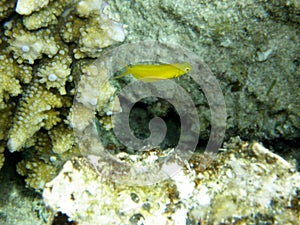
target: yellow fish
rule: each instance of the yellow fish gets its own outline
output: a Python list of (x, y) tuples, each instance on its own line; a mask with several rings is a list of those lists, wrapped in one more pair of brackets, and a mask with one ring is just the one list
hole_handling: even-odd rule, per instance
[(166, 64), (140, 64), (130, 65), (126, 66), (126, 71), (124, 72), (120, 75), (113, 78), (117, 79), (125, 76), (131, 74), (137, 79), (147, 82), (151, 82), (159, 80), (170, 79), (178, 77), (183, 75), (190, 71), (192, 67), (189, 63), (185, 62), (184, 63)]

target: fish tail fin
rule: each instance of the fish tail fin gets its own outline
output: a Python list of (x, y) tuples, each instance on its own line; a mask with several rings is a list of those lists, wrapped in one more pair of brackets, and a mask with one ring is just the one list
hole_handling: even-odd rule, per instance
[(128, 73), (127, 69), (126, 68), (126, 71), (125, 71), (119, 75), (115, 77), (112, 78), (114, 79), (118, 79), (123, 77), (129, 74)]
[(123, 77), (129, 74), (128, 71), (128, 67), (130, 66), (123, 64), (125, 63), (121, 63), (125, 69), (126, 70), (119, 75), (115, 77), (112, 78), (114, 79), (118, 79)]

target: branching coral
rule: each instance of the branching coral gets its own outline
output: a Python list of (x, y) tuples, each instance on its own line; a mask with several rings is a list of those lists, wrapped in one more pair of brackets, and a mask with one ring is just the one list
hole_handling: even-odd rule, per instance
[(34, 30), (42, 27), (46, 27), (50, 25), (54, 25), (54, 24), (58, 23), (58, 18), (61, 14), (64, 11), (65, 7), (69, 1), (67, 0), (59, 0), (57, 1), (52, 1), (45, 7), (44, 7), (38, 11), (34, 12), (28, 16), (24, 16), (23, 18), (23, 22), (26, 28), (30, 30)]
[[(61, 165), (67, 160), (81, 154), (74, 138), (72, 118), (76, 123), (74, 129), (83, 130), (95, 117), (94, 112), (86, 108), (87, 103), (96, 108), (97, 116), (105, 129), (111, 129), (110, 117), (113, 98), (116, 89), (107, 82), (107, 71), (104, 66), (80, 66), (102, 54), (102, 49), (125, 39), (124, 27), (117, 18), (111, 19), (108, 5), (101, 0), (29, 0), (19, 0), (15, 11), (20, 14), (8, 19), (14, 10), (16, 0), (0, 0), (0, 21), (8, 20), (1, 29), (0, 40), (0, 169), (3, 163), (5, 146), (12, 152), (22, 151), (23, 160), (17, 165), (18, 172), (25, 177), (27, 186), (44, 193), (46, 204), (55, 211), (60, 211), (83, 224), (142, 224), (165, 224), (174, 222), (178, 224), (195, 223), (229, 223), (239, 218), (241, 223), (254, 224), (253, 217), (259, 215), (281, 224), (296, 224), (299, 211), (299, 198), (294, 193), (299, 190), (299, 175), (290, 164), (256, 143), (252, 146), (243, 145), (238, 149), (232, 149), (220, 154), (218, 159), (213, 161), (214, 167), (201, 166), (197, 157), (191, 159), (178, 175), (167, 181), (145, 187), (116, 185), (115, 181), (103, 173), (97, 174), (84, 158), (74, 158), (66, 163), (61, 173), (53, 180)], [(252, 131), (260, 137), (273, 138), (278, 134), (272, 134), (276, 126), (269, 126), (276, 123), (282, 137), (289, 133), (291, 138), (298, 136), (299, 113), (295, 114), (295, 104), (289, 104), (285, 93), (294, 92), (293, 70), (288, 67), (297, 67), (296, 48), (299, 38), (291, 32), (290, 24), (278, 25), (276, 21), (269, 20), (269, 12), (293, 23), (299, 23), (299, 5), (296, 0), (273, 1), (260, 4), (254, 1), (219, 1), (196, 3), (192, 0), (179, 1), (175, 4), (168, 0), (142, 1), (134, 2), (117, 0), (112, 2), (123, 14), (123, 19), (132, 25), (130, 40), (138, 40), (145, 35), (160, 40), (181, 43), (202, 55), (206, 55), (216, 74), (220, 72), (231, 112), (228, 124), (238, 130), (245, 125), (246, 134), (252, 130), (250, 123), (259, 130)], [(143, 165), (160, 156), (144, 151), (141, 157), (124, 153), (117, 156), (119, 161), (129, 161), (134, 165)], [(265, 61), (255, 64), (253, 60), (256, 48), (262, 46), (269, 41), (274, 54)], [(75, 106), (71, 107), (73, 96), (81, 77), (83, 94)], [(88, 150), (93, 150), (98, 142), (98, 138), (91, 139), (87, 135)], [(103, 171), (113, 166), (109, 161), (103, 161)], [(271, 118), (277, 110), (283, 116), (281, 120)], [(247, 94), (260, 100), (257, 108), (256, 101), (249, 101)], [(287, 73), (289, 79), (282, 80), (282, 71)], [(195, 95), (198, 106), (202, 102), (201, 97)], [(276, 108), (271, 112), (259, 107)], [(269, 85), (271, 73), (274, 79)], [(84, 68), (82, 73), (75, 68)], [(251, 120), (251, 114), (255, 115), (255, 120)], [(266, 81), (261, 83), (257, 76)], [(191, 87), (191, 93), (198, 89)], [(220, 60), (215, 61), (216, 56), (220, 56)], [(258, 125), (252, 121), (262, 121)], [(287, 88), (278, 88), (287, 84)], [(284, 110), (293, 112), (284, 114)], [(243, 119), (244, 114), (250, 119)], [(250, 74), (252, 79), (245, 78)], [(269, 107), (270, 102), (276, 103)], [(161, 111), (168, 110), (162, 107)]]
[(4, 108), (0, 109), (0, 128), (1, 126), (0, 133), (0, 142), (2, 141), (6, 141), (7, 139), (7, 133), (12, 123), (12, 121), (11, 123), (14, 113), (14, 109), (16, 106), (16, 104), (12, 102), (12, 103), (7, 104)]
[(42, 8), (43, 7), (48, 5), (49, 1), (50, 0), (33, 0), (29, 1), (25, 0), (18, 0), (18, 2), (16, 8), (16, 12), (17, 12), (22, 15), (28, 15), (35, 11), (36, 11)]
[(108, 6), (106, 3), (101, 0), (84, 0), (77, 3), (76, 8), (75, 15), (73, 14), (68, 15), (66, 23), (62, 30), (61, 34), (63, 39), (68, 42), (73, 41), (80, 47), (74, 50), (75, 56), (76, 59), (87, 57), (85, 56), (93, 57), (97, 57), (102, 50), (102, 49), (107, 47), (118, 42), (124, 41), (125, 37), (125, 32), (122, 24), (115, 21), (110, 18), (104, 13), (104, 9)]
[(22, 91), (21, 85), (20, 82), (24, 83), (28, 83), (31, 81), (32, 77), (32, 67), (28, 65), (24, 64), (19, 64), (13, 59), (12, 59), (11, 55), (6, 53), (2, 53), (1, 55), (0, 53), (0, 75), (1, 73), (0, 80), (0, 109), (3, 108), (6, 103), (4, 102), (8, 102), (10, 97), (19, 95)]
[(5, 143), (4, 142), (0, 142), (0, 169), (1, 169), (4, 163), (5, 159), (3, 152), (4, 152), (5, 147)]
[(72, 61), (71, 57), (68, 54), (68, 48), (61, 48), (56, 56), (51, 59), (44, 59), (40, 64), (37, 70), (37, 76), (42, 78), (38, 81), (42, 83), (46, 83), (47, 90), (48, 89), (53, 88), (57, 88), (61, 95), (66, 95), (65, 84), (68, 79), (72, 81), (72, 77), (70, 76), (71, 70), (70, 68), (69, 68)]
[(11, 125), (11, 121), (13, 117), (13, 109), (15, 108), (16, 104), (14, 103), (9, 103), (3, 108), (2, 109), (0, 108), (0, 143), (0, 170), (3, 165), (5, 158), (4, 159), (4, 154), (5, 146), (7, 138), (7, 133)]
[(25, 182), (26, 180), (27, 187), (33, 188), (37, 191), (42, 191), (46, 182), (48, 182), (55, 176), (57, 172), (57, 168), (53, 165), (51, 165), (39, 160), (30, 161), (22, 160), (17, 166), (17, 172), (21, 175), (26, 177)]
[(15, 23), (12, 21), (5, 24), (7, 29), (5, 33), (8, 39), (10, 45), (9, 50), (13, 52), (13, 57), (17, 59), (19, 63), (26, 62), (33, 64), (34, 60), (42, 58), (43, 54), (45, 54), (50, 58), (54, 56), (59, 50), (50, 29), (41, 29), (37, 31), (28, 32), (19, 22)]
[(105, 18), (103, 19), (97, 19), (101, 17), (96, 17), (91, 20), (90, 23), (93, 26), (89, 26), (82, 29), (81, 36), (79, 40), (79, 47), (80, 45), (79, 51), (92, 57), (96, 56), (102, 49), (118, 42), (124, 41), (125, 37), (124, 31), (122, 25), (110, 20)]
[(96, 110), (101, 114), (107, 112), (113, 99), (112, 99), (117, 89), (108, 82), (107, 83), (108, 77), (108, 72), (103, 65), (90, 65), (83, 69), (84, 74), (82, 76), (79, 91), (82, 95), (79, 95), (78, 101), (86, 105), (90, 104), (92, 106), (96, 107)]
[[(4, 159), (3, 152), (6, 146), (11, 152), (24, 151), (25, 158), (18, 166), (18, 172), (26, 177), (27, 185), (41, 192), (44, 182), (49, 181), (50, 177), (55, 174), (60, 165), (73, 156), (81, 155), (79, 149), (75, 142), (71, 121), (72, 113), (72, 97), (75, 93), (77, 84), (82, 73), (90, 73), (97, 82), (87, 81), (87, 88), (94, 83), (100, 87), (107, 78), (104, 70), (100, 73), (101, 79), (87, 67), (94, 60), (88, 59), (74, 60), (74, 58), (95, 57), (103, 48), (125, 39), (123, 25), (114, 21), (106, 15), (108, 7), (102, 0), (86, 0), (82, 1), (62, 0), (54, 1), (50, 0), (32, 1), (18, 0), (15, 8), (16, 1), (0, 0), (0, 17), (1, 21), (11, 14), (14, 8), (19, 15), (6, 21), (1, 29), (0, 40), (1, 47), (0, 56), (0, 127), (0, 168)], [(111, 101), (111, 97), (116, 90), (108, 84), (102, 90), (101, 94), (96, 93), (86, 96), (86, 100), (97, 101), (98, 112), (105, 113)], [(84, 108), (82, 112), (81, 116), (85, 116)], [(76, 23), (72, 24), (73, 18)]]
[(37, 133), (26, 143), (26, 147), (31, 149), (23, 154), (26, 154), (28, 159), (20, 161), (17, 165), (17, 171), (20, 175), (25, 176), (26, 186), (34, 189), (39, 192), (43, 189), (44, 185), (55, 176), (57, 169), (51, 161), (54, 157), (51, 151), (52, 144), (50, 139), (47, 133)]
[(47, 129), (50, 129), (61, 120), (59, 117), (59, 112), (53, 109), (62, 107), (62, 101), (60, 96), (51, 92), (45, 88), (36, 80), (32, 85), (28, 87), (26, 91), (24, 92), (13, 121), (13, 125), (9, 131), (8, 138), (8, 143), (7, 145), (10, 151), (12, 152), (20, 150), (25, 143), (27, 139), (33, 136), (39, 129), (43, 127)]
[(52, 146), (52, 151), (57, 154), (62, 154), (70, 150), (73, 146), (75, 142), (74, 134), (73, 130), (65, 125), (61, 124), (61, 125), (55, 127), (49, 131), (49, 134), (52, 142), (53, 148)]
[(8, 100), (10, 96), (16, 96), (22, 92), (21, 86), (18, 79), (15, 78), (19, 70), (19, 67), (17, 66), (12, 58), (10, 58), (3, 54), (4, 55), (0, 55), (0, 75), (1, 73), (0, 80), (0, 109), (4, 107), (5, 104), (3, 100), (5, 99)]
[(38, 132), (31, 138), (26, 143), (26, 148), (24, 153), (22, 154), (26, 155), (26, 159), (23, 160), (17, 164), (17, 172), (21, 175), (25, 177), (26, 185), (31, 188), (38, 192), (42, 191), (46, 182), (48, 182), (56, 176), (58, 171), (61, 167), (64, 162), (75, 156), (78, 156), (80, 152), (76, 144), (74, 139), (73, 130), (65, 124), (61, 123), (54, 127), (48, 132)]
[(10, 15), (12, 13), (13, 13), (16, 2), (16, 0), (1, 0), (0, 3), (0, 22), (3, 18), (4, 19)]

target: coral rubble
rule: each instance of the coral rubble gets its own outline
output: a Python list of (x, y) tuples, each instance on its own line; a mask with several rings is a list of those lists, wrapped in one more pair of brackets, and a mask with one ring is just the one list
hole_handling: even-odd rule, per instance
[[(191, 158), (184, 168), (171, 178), (148, 186), (129, 186), (117, 183), (111, 177), (106, 174), (105, 170), (111, 166), (109, 162), (102, 162), (102, 171), (96, 172), (86, 158), (74, 158), (66, 163), (59, 175), (46, 185), (43, 194), (45, 203), (55, 212), (60, 212), (67, 215), (69, 219), (77, 222), (82, 225), (95, 224), (99, 223), (104, 224), (127, 224), (133, 221), (145, 224), (179, 224), (185, 225), (187, 220), (192, 224), (202, 223), (211, 224), (231, 223), (230, 221), (238, 221), (244, 224), (251, 224), (260, 221), (284, 224), (296, 224), (298, 220), (299, 200), (297, 193), (300, 187), (300, 175), (292, 165), (279, 156), (271, 152), (258, 143), (250, 144), (236, 140), (229, 145), (226, 151), (215, 158), (197, 153)], [(124, 154), (117, 156), (120, 160), (124, 160)], [(148, 159), (154, 163), (153, 156)]]

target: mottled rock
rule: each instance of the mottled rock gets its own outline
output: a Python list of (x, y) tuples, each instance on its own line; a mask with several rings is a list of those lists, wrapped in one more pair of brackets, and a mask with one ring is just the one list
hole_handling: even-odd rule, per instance
[[(238, 220), (245, 225), (263, 221), (267, 223), (292, 224), (299, 222), (298, 211), (299, 198), (297, 196), (300, 186), (300, 176), (292, 164), (257, 143), (249, 144), (245, 142), (237, 142), (230, 148), (215, 158), (208, 155), (195, 154), (178, 173), (166, 180), (147, 186), (129, 186), (117, 182), (113, 179), (114, 175), (110, 176), (106, 172), (114, 167), (109, 160), (100, 162), (102, 169), (96, 171), (86, 158), (77, 158), (67, 161), (59, 175), (46, 185), (43, 194), (45, 204), (55, 212), (65, 213), (71, 220), (83, 225), (94, 224), (101, 222), (101, 224), (126, 224), (130, 222), (137, 224), (172, 224), (185, 225), (187, 220), (193, 224), (202, 223), (214, 224), (227, 223)], [(132, 160), (133, 164), (138, 163), (139, 157), (130, 156), (127, 160)], [(126, 156), (123, 154), (116, 157), (126, 164)], [(143, 159), (155, 163), (156, 157), (150, 156)], [(137, 176), (130, 179), (139, 179)]]

